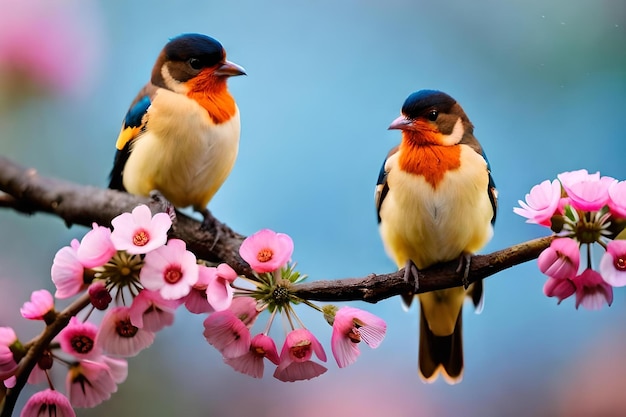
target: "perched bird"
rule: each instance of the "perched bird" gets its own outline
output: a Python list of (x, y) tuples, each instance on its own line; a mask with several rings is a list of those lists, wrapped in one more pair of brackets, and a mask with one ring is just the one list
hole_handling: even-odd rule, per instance
[[(479, 143), (473, 134), (473, 125), (459, 104), (450, 96), (440, 91), (422, 90), (409, 95), (404, 104), (400, 115), (388, 128), (402, 130), (401, 144), (390, 151), (381, 169), (376, 190), (376, 203), (380, 232), (386, 251), (399, 268), (406, 267), (407, 277), (415, 268), (424, 269), (434, 264), (459, 259), (461, 267), (465, 261), (463, 283), (467, 283), (470, 255), (481, 249), (491, 239), (496, 215), (497, 196), (488, 161)], [(460, 287), (419, 294), (420, 308), (419, 373), (426, 382), (434, 381), (440, 372), (449, 384), (461, 381), (463, 369), (462, 330), (462, 307), (466, 295), (471, 296), (477, 309), (482, 309), (482, 280), (467, 287)], [(408, 306), (415, 294), (404, 297)]]
[(227, 88), (227, 78), (246, 74), (243, 68), (227, 60), (225, 50), (217, 40), (201, 34), (183, 34), (170, 40), (160, 53), (153, 68), (150, 82), (144, 86), (132, 103), (124, 120), (116, 143), (117, 151), (110, 177), (109, 188), (126, 191), (130, 193), (145, 196), (156, 190), (178, 209), (190, 206), (204, 215), (206, 222), (208, 213), (207, 205), (229, 174), (234, 164), (238, 151), (240, 132), (240, 117), (238, 108)]

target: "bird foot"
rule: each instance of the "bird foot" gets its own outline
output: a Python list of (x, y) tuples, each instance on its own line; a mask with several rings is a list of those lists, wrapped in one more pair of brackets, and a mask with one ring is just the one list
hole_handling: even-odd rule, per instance
[(459, 274), (463, 273), (462, 278), (462, 283), (465, 289), (467, 290), (470, 284), (469, 279), (469, 275), (471, 264), (471, 260), (472, 254), (463, 252), (465, 253), (460, 255), (459, 259), (459, 263), (456, 272)]
[(406, 263), (405, 267), (404, 280), (405, 282), (413, 287), (413, 289), (405, 293), (401, 294), (404, 304), (407, 308), (410, 307), (412, 301), (419, 288), (419, 275), (418, 270), (415, 264), (409, 259)]
[(149, 194), (153, 205), (157, 207), (157, 212), (163, 212), (167, 214), (170, 218), (173, 225), (176, 224), (177, 218), (176, 212), (175, 208), (170, 201), (166, 199), (162, 193), (157, 190), (152, 190)]

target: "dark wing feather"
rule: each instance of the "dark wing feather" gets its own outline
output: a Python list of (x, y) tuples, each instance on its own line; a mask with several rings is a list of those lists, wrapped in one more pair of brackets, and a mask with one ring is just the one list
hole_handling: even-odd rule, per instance
[(157, 89), (146, 86), (140, 93), (131, 105), (124, 119), (121, 130), (116, 143), (117, 151), (114, 160), (114, 164), (110, 174), (109, 188), (125, 191), (123, 184), (123, 169), (130, 155), (132, 142), (144, 131), (147, 121), (145, 116), (151, 104), (151, 93)]
[(380, 210), (384, 199), (388, 193), (389, 189), (387, 182), (388, 171), (386, 171), (385, 166), (387, 161), (390, 156), (394, 154), (398, 151), (399, 146), (392, 148), (383, 162), (378, 176), (375, 192), (375, 203), (377, 215), (377, 220), (380, 225), (381, 220), (380, 215)]
[(488, 190), (487, 190), (492, 207), (493, 211), (493, 216), (491, 220), (492, 225), (495, 225), (495, 220), (496, 222), (498, 204), (497, 199), (497, 191), (496, 187), (495, 182), (491, 173), (491, 167), (488, 159), (483, 149), (482, 151), (482, 155), (485, 160), (487, 164), (488, 176), (489, 174)]

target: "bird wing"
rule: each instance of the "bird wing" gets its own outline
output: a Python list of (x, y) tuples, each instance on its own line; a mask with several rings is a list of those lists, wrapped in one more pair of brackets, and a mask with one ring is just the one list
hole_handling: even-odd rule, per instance
[(459, 144), (464, 144), (469, 146), (475, 151), (481, 155), (485, 161), (487, 165), (488, 177), (488, 184), (487, 191), (492, 207), (493, 211), (493, 215), (491, 221), (492, 225), (495, 224), (497, 212), (498, 203), (497, 202), (497, 191), (495, 183), (491, 171), (491, 167), (488, 159), (485, 152), (478, 141), (471, 132), (466, 133), (461, 140)]
[(491, 171), (491, 167), (488, 159), (483, 149), (482, 155), (485, 160), (487, 164), (487, 168), (489, 177), (488, 188), (488, 193), (489, 197), (492, 207), (493, 211), (493, 215), (491, 221), (492, 225), (495, 225), (497, 214), (498, 203), (497, 198), (498, 198), (498, 194), (495, 183)]
[(130, 155), (132, 142), (139, 137), (146, 127), (147, 121), (147, 111), (151, 104), (151, 99), (158, 88), (148, 83), (139, 93), (131, 105), (125, 117), (119, 134), (116, 143), (117, 152), (115, 156), (114, 163), (110, 176), (109, 188), (124, 191), (123, 180), (123, 169)]
[(387, 179), (389, 171), (386, 165), (388, 158), (400, 150), (398, 145), (392, 149), (390, 151), (383, 162), (379, 173), (377, 182), (375, 190), (375, 203), (377, 215), (377, 220), (380, 225), (380, 221), (381, 223), (380, 211), (383, 201), (387, 194), (389, 190)]

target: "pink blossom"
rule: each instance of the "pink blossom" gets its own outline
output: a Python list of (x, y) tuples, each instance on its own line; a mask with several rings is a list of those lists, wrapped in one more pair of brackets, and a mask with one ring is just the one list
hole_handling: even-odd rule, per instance
[(313, 353), (322, 361), (326, 362), (326, 355), (322, 346), (312, 333), (305, 329), (297, 329), (291, 331), (287, 336), (280, 355), (280, 363), (274, 373), (274, 377), (284, 382), (291, 382), (311, 379), (320, 375), (327, 371), (327, 368), (311, 360)]
[(198, 269), (198, 280), (192, 287), (188, 295), (184, 299), (185, 306), (191, 313), (195, 314), (210, 313), (215, 311), (209, 303), (207, 299), (207, 290), (211, 277), (209, 272), (209, 268), (199, 264)]
[(204, 321), (204, 330), (203, 334), (209, 344), (213, 346), (226, 358), (235, 358), (245, 354), (250, 350), (251, 335), (249, 330), (245, 323), (236, 316), (231, 310), (227, 309), (222, 311), (216, 312), (208, 316)]
[(74, 407), (91, 408), (110, 398), (111, 394), (117, 391), (117, 384), (110, 367), (106, 363), (92, 360), (82, 360), (69, 368), (66, 381), (66, 386), (70, 402)]
[(253, 325), (260, 312), (257, 309), (257, 302), (254, 298), (250, 297), (235, 297), (230, 305), (229, 310), (250, 329)]
[(145, 264), (140, 272), (140, 281), (146, 289), (160, 292), (161, 296), (165, 299), (173, 300), (185, 297), (190, 291), (192, 287), (198, 280), (198, 268), (195, 255), (191, 252), (186, 250), (186, 245), (184, 241), (177, 239), (171, 239), (167, 244), (152, 251), (145, 256)]
[(573, 281), (576, 287), (576, 309), (581, 305), (588, 310), (597, 310), (601, 308), (604, 303), (610, 306), (613, 300), (613, 288), (603, 280), (601, 275), (596, 271), (588, 268), (579, 275), (574, 278)]
[(30, 397), (24, 406), (19, 417), (75, 417), (76, 415), (67, 397), (55, 390), (51, 389), (45, 389), (34, 394)]
[(622, 219), (626, 219), (626, 181), (618, 181), (620, 182), (615, 182), (610, 186), (608, 191), (609, 197), (608, 204), (612, 214), (616, 217)]
[(66, 246), (60, 249), (55, 255), (51, 269), (51, 274), (52, 280), (56, 287), (55, 297), (61, 299), (68, 298), (77, 294), (81, 291), (85, 289), (87, 285), (84, 278), (84, 267), (77, 258), (77, 250), (80, 244), (77, 239), (73, 239), (70, 246)]
[(96, 345), (95, 341), (98, 330), (97, 326), (90, 322), (82, 322), (73, 316), (67, 326), (59, 333), (59, 342), (62, 350), (67, 353), (72, 355), (80, 359), (88, 359), (99, 356), (101, 353), (100, 347)]
[(116, 217), (111, 222), (114, 228), (111, 238), (117, 250), (124, 250), (131, 254), (145, 254), (162, 246), (166, 243), (168, 230), (171, 228), (172, 221), (168, 214), (164, 213), (158, 213), (152, 216), (149, 208), (145, 205), (139, 205), (132, 210), (132, 213), (123, 213)]
[(610, 177), (600, 177), (599, 171), (591, 175), (585, 169), (576, 171), (568, 172), (557, 175), (570, 200), (571, 206), (575, 209), (586, 211), (594, 211), (599, 210), (607, 204), (609, 199), (608, 189), (616, 180)]
[(129, 357), (137, 355), (140, 351), (150, 346), (153, 342), (155, 337), (155, 333), (135, 326), (131, 322), (129, 308), (125, 306), (119, 306), (109, 310), (103, 318), (96, 339), (96, 344), (108, 353), (124, 357)]
[(204, 269), (205, 273), (209, 275), (209, 280), (206, 292), (207, 299), (208, 301), (215, 311), (220, 311), (228, 308), (232, 302), (233, 296), (233, 289), (230, 284), (238, 277), (237, 273), (228, 265), (223, 263), (215, 267), (208, 267), (202, 266), (199, 268)]
[[(42, 361), (40, 359), (35, 366), (28, 376), (28, 383), (31, 385), (37, 385), (46, 382), (48, 379), (48, 374), (46, 373), (47, 369), (42, 368), (41, 365)], [(48, 369), (52, 368), (52, 352), (48, 351), (49, 359)]]
[(100, 280), (95, 280), (89, 287), (88, 292), (90, 299), (91, 304), (97, 309), (102, 311), (107, 309), (112, 300), (112, 298), (108, 290), (104, 281)]
[(0, 327), (0, 380), (3, 380), (7, 379), (13, 375), (17, 369), (17, 365), (11, 347), (15, 345), (18, 341), (17, 336), (12, 328), (8, 327)]
[(35, 320), (43, 320), (48, 313), (54, 313), (54, 300), (52, 294), (43, 288), (42, 290), (34, 291), (31, 295), (30, 301), (24, 303), (20, 310), (21, 315), (26, 319)]
[(282, 233), (277, 233), (268, 229), (263, 229), (245, 239), (242, 243), (239, 250), (240, 255), (250, 266), (255, 271), (259, 273), (272, 272), (281, 268), (290, 260), (293, 250), (294, 245), (290, 236)]
[(372, 348), (377, 348), (384, 338), (386, 331), (386, 324), (384, 320), (366, 311), (346, 306), (339, 309), (335, 315), (331, 340), (332, 351), (339, 367), (342, 368), (354, 363), (360, 354), (359, 346), (359, 342), (363, 341)]
[(120, 358), (116, 358), (104, 355), (96, 360), (103, 363), (108, 366), (109, 370), (109, 374), (115, 383), (119, 384), (125, 381), (128, 375), (128, 363), (126, 359)]
[(175, 310), (180, 303), (172, 300), (166, 300), (161, 297), (160, 293), (144, 289), (134, 298), (129, 310), (129, 314), (131, 322), (134, 326), (153, 332), (157, 332), (165, 327), (173, 324), (175, 315)]
[(580, 256), (578, 242), (569, 238), (557, 238), (552, 241), (550, 247), (546, 248), (538, 257), (538, 264), (541, 272), (551, 277), (559, 279), (573, 278), (576, 274), (579, 268)]
[(601, 259), (599, 266), (600, 272), (604, 280), (609, 284), (615, 287), (621, 287), (626, 285), (626, 240), (614, 240), (608, 243), (606, 252)]
[(248, 352), (236, 358), (224, 358), (225, 362), (239, 372), (257, 378), (262, 378), (264, 369), (264, 363), (263, 359), (266, 358), (276, 365), (279, 365), (280, 359), (275, 344), (272, 338), (263, 334), (259, 334), (252, 338)]
[(543, 290), (545, 295), (549, 297), (558, 297), (558, 305), (565, 299), (573, 295), (576, 291), (576, 287), (572, 280), (567, 278), (563, 279), (559, 279), (548, 277), (547, 281), (545, 282)]
[(556, 180), (550, 181), (546, 180), (541, 183), (532, 187), (531, 191), (525, 197), (526, 202), (519, 200), (518, 202), (521, 208), (515, 207), (512, 211), (521, 216), (527, 218), (527, 223), (534, 223), (550, 227), (551, 223), (551, 217), (557, 212), (561, 195), (561, 184)]
[(77, 250), (77, 257), (80, 263), (86, 268), (94, 268), (103, 265), (111, 259), (116, 252), (115, 246), (111, 240), (111, 229), (101, 226), (94, 222), (91, 230), (85, 234)]
[[(0, 5), (0, 38), (0, 90), (16, 90), (14, 94), (22, 94), (33, 85), (45, 91), (83, 95), (87, 93), (97, 71), (100, 58), (97, 51), (102, 51), (100, 20), (96, 3), (92, 1), (67, 0), (60, 2), (52, 2), (44, 0), (1, 0)], [(67, 60), (68, 55), (73, 59)]]

